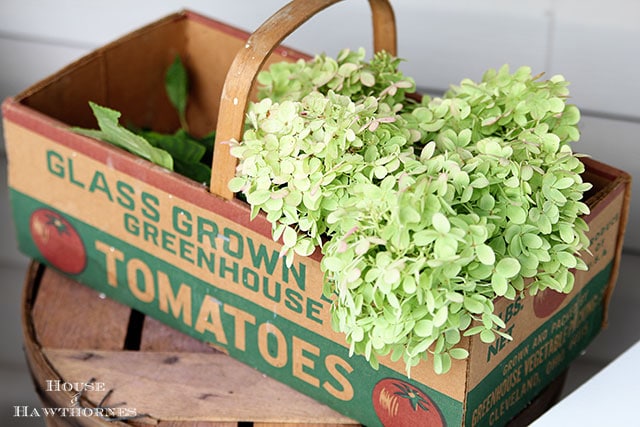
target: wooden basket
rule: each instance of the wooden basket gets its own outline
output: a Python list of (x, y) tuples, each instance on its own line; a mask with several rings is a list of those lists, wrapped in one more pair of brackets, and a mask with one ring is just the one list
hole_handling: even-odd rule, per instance
[[(38, 263), (32, 263), (27, 274), (23, 297), (23, 330), (26, 357), (38, 395), (46, 408), (60, 409), (55, 417), (48, 416), (41, 408), (36, 408), (49, 426), (118, 426), (126, 424), (98, 417), (96, 409), (109, 390), (114, 390), (102, 406), (114, 406), (128, 410), (117, 413), (125, 416), (149, 414), (127, 421), (140, 426), (189, 427), (231, 427), (252, 425), (256, 427), (283, 425), (290, 427), (315, 426), (319, 427), (360, 426), (357, 422), (344, 416), (279, 382), (269, 378), (207, 345), (126, 307)], [(89, 382), (92, 378), (97, 387), (84, 393), (77, 404), (77, 390), (65, 390), (64, 383)], [(86, 408), (81, 416), (73, 415), (79, 408)]]

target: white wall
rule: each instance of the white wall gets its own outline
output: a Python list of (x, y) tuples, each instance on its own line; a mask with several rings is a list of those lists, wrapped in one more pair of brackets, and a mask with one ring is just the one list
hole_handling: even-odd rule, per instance
[[(441, 91), (465, 77), (479, 79), (484, 71), (508, 63), (513, 67), (529, 65), (536, 71), (563, 75), (570, 81), (573, 100), (583, 111), (582, 140), (575, 149), (631, 173), (636, 180), (640, 180), (640, 76), (640, 3), (636, 0), (452, 0), (392, 0), (399, 28), (399, 53), (406, 61), (403, 69), (427, 90)], [(111, 0), (107, 2), (87, 0), (0, 0), (0, 98), (14, 94), (91, 50), (127, 32), (177, 10), (188, 8), (244, 29), (253, 30), (286, 0), (163, 0)], [(286, 43), (309, 53), (324, 51), (334, 55), (340, 48), (365, 46), (370, 52), (371, 34), (367, 1), (349, 0), (325, 11), (295, 33)], [(618, 299), (621, 310), (638, 307), (640, 292), (632, 280), (640, 260), (640, 222), (634, 221), (640, 213), (640, 185), (636, 185), (625, 247), (625, 255)], [(1, 239), (0, 244), (0, 264), (21, 262), (14, 249), (5, 197), (0, 200)], [(640, 338), (634, 326), (638, 322), (616, 313), (626, 343)], [(617, 350), (595, 350), (598, 357), (611, 359)]]

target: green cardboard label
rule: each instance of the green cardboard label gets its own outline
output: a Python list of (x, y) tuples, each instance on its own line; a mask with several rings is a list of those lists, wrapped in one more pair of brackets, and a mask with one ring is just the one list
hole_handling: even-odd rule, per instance
[(600, 330), (603, 316), (603, 294), (611, 274), (613, 266), (611, 262), (605, 269), (600, 272), (572, 299), (568, 305), (554, 315), (524, 341), (519, 344), (510, 354), (469, 393), (465, 421), (466, 426), (490, 426), (503, 425), (525, 408), (546, 386), (549, 380), (559, 376), (590, 342)]
[[(349, 356), (347, 348), (240, 296), (216, 286), (216, 280), (232, 277), (237, 286), (260, 288), (278, 306), (282, 304), (294, 312), (299, 312), (319, 323), (317, 305), (322, 303), (321, 296), (316, 299), (305, 296), (294, 287), (286, 287), (286, 278), (254, 277), (254, 273), (244, 273), (234, 260), (239, 253), (222, 253), (211, 261), (212, 273), (205, 281), (156, 257), (15, 190), (10, 191), (20, 249), (26, 254), (54, 268), (59, 261), (39, 249), (33, 221), (33, 216), (48, 212), (50, 223), (66, 221), (63, 237), (80, 236), (83, 248), (76, 256), (86, 255), (83, 270), (72, 276), (76, 281), (87, 284), (102, 293), (198, 339), (215, 344), (234, 357), (369, 426), (382, 426), (375, 411), (407, 411), (393, 394), (404, 392), (410, 396), (415, 389), (425, 396), (426, 406), (441, 419), (444, 425), (460, 425), (462, 421), (462, 403), (424, 385), (403, 376), (384, 366), (375, 371), (362, 356)], [(257, 259), (260, 247), (243, 252), (245, 256)], [(299, 286), (301, 274), (290, 273), (289, 280)], [(235, 238), (246, 240), (238, 230), (231, 230)]]
[[(393, 425), (501, 425), (518, 412), (585, 347), (599, 329), (602, 316), (602, 294), (610, 276), (613, 256), (604, 249), (596, 251), (594, 271), (602, 270), (587, 286), (565, 301), (565, 306), (548, 320), (538, 316), (539, 327), (524, 327), (520, 341), (498, 341), (473, 353), (482, 358), (470, 375), (464, 362), (446, 376), (434, 378), (433, 372), (419, 369), (414, 378), (406, 378), (402, 365), (384, 361), (377, 371), (362, 357), (350, 355), (343, 339), (329, 326), (329, 301), (322, 296), (321, 275), (317, 258), (300, 258), (290, 267), (279, 256), (279, 246), (246, 222), (246, 218), (232, 219), (233, 204), (211, 207), (220, 202), (197, 186), (189, 186), (155, 170), (145, 169), (146, 180), (138, 176), (140, 165), (127, 163), (99, 145), (81, 153), (27, 129), (8, 123), (4, 128), (13, 143), (7, 145), (10, 162), (10, 193), (20, 250), (119, 301), (200, 340), (210, 342), (240, 360), (355, 419), (368, 426)], [(505, 306), (501, 315), (509, 327), (522, 326), (522, 314), (532, 309), (517, 298)], [(608, 221), (610, 225), (598, 224), (594, 248), (604, 244), (604, 234), (613, 236), (619, 216), (605, 215), (595, 221)], [(468, 391), (468, 382), (472, 376), (477, 385)], [(483, 373), (496, 365), (482, 380)]]

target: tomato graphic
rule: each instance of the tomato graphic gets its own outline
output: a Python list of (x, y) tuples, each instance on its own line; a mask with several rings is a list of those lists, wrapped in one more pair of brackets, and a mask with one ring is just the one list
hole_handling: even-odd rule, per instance
[(435, 404), (424, 392), (412, 385), (402, 380), (391, 378), (387, 378), (378, 382), (374, 388), (372, 396), (372, 402), (377, 416), (385, 427), (442, 427), (446, 424), (439, 409)]
[(36, 210), (31, 214), (30, 221), (30, 231), (34, 242), (43, 257), (54, 267), (65, 273), (72, 274), (77, 274), (83, 271), (86, 266), (87, 260), (86, 250), (82, 240), (77, 232), (73, 227), (62, 215), (49, 209), (42, 208)]
[(550, 316), (562, 303), (568, 294), (559, 292), (549, 288), (547, 288), (539, 292), (534, 296), (533, 305), (534, 314), (539, 318), (544, 318)]

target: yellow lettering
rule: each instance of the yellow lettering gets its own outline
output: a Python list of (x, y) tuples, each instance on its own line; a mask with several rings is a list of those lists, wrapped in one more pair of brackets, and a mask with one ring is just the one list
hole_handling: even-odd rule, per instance
[(293, 375), (310, 384), (316, 387), (320, 386), (320, 380), (305, 371), (305, 367), (314, 370), (315, 366), (314, 360), (305, 356), (305, 352), (309, 353), (315, 356), (320, 356), (320, 349), (316, 346), (301, 339), (293, 335), (292, 342), (292, 370)]
[(95, 240), (95, 248), (99, 251), (105, 254), (106, 260), (105, 264), (106, 266), (107, 278), (107, 282), (110, 286), (114, 287), (118, 287), (117, 274), (117, 267), (116, 262), (119, 261), (121, 262), (124, 261), (124, 253), (108, 245), (103, 242)]
[(251, 314), (247, 312), (229, 305), (224, 305), (224, 312), (234, 317), (235, 333), (235, 347), (240, 350), (245, 351), (246, 349), (246, 327), (245, 327), (247, 323), (254, 325), (256, 324), (256, 318)]
[[(129, 287), (133, 295), (139, 300), (143, 302), (149, 303), (153, 301), (155, 296), (154, 283), (153, 274), (147, 265), (139, 259), (133, 258), (127, 264), (127, 278)], [(140, 277), (138, 273), (141, 273), (144, 289), (141, 289), (139, 278)]]
[(180, 313), (182, 313), (183, 321), (186, 325), (191, 326), (192, 322), (191, 288), (183, 283), (180, 286), (178, 292), (174, 295), (173, 290), (168, 276), (165, 272), (158, 271), (158, 289), (159, 309), (167, 314), (171, 309), (171, 313), (176, 319), (180, 317)]
[(348, 401), (354, 398), (354, 390), (352, 385), (342, 372), (336, 368), (340, 367), (347, 373), (353, 372), (353, 367), (341, 358), (335, 355), (328, 355), (325, 359), (325, 365), (330, 375), (337, 381), (341, 388), (337, 388), (327, 381), (323, 382), (323, 388), (333, 396), (344, 401)]
[[(261, 323), (258, 329), (258, 345), (260, 353), (264, 359), (266, 361), (271, 365), (278, 368), (286, 366), (287, 360), (287, 344), (283, 333), (274, 325), (270, 323)], [(276, 340), (275, 355), (272, 355), (269, 350), (269, 335), (272, 335)]]
[(221, 302), (210, 296), (206, 296), (203, 301), (198, 315), (195, 327), (196, 331), (203, 334), (206, 331), (211, 333), (215, 336), (216, 340), (222, 344), (227, 344), (227, 339), (222, 324), (220, 313)]

